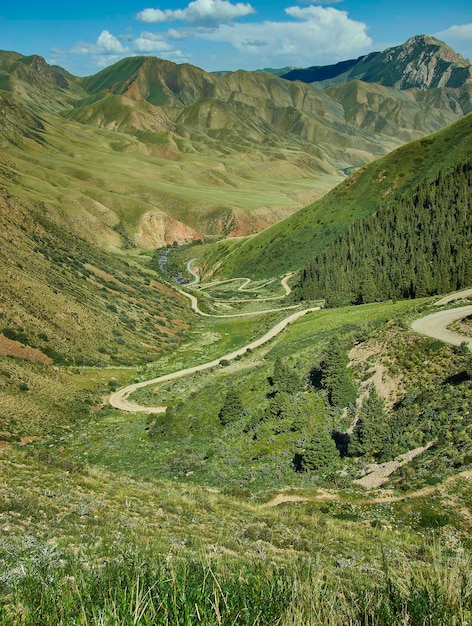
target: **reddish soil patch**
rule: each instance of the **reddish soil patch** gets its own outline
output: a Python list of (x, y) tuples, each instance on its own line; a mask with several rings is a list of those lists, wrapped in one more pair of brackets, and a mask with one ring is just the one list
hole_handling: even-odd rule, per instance
[(86, 269), (94, 273), (97, 277), (102, 279), (108, 282), (112, 282), (127, 290), (132, 292), (136, 292), (135, 288), (122, 282), (118, 279), (112, 275), (90, 264), (87, 263), (83, 265)]
[(151, 280), (151, 281), (150, 285), (159, 291), (176, 299), (182, 301), (184, 298), (178, 293), (169, 287), (165, 285), (154, 280)]
[(54, 360), (44, 354), (39, 350), (23, 344), (17, 341), (12, 340), (0, 335), (0, 355), (5, 356), (11, 356), (37, 362), (41, 362), (45, 364), (52, 364)]

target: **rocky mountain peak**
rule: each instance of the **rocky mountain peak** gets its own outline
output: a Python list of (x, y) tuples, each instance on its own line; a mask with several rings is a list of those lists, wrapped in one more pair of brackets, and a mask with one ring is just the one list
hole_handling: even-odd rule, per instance
[(400, 89), (419, 88), (423, 90), (438, 87), (458, 87), (464, 83), (472, 81), (472, 71), (470, 63), (443, 42), (428, 35), (419, 35), (411, 38), (402, 45), (388, 49), (382, 54), (383, 58), (382, 63), (385, 67), (389, 68), (380, 82)]
[(423, 90), (442, 87), (459, 88), (467, 84), (472, 86), (472, 68), (470, 62), (440, 40), (427, 35), (418, 35), (411, 38), (401, 45), (389, 48), (381, 52), (375, 52), (362, 56), (357, 59), (345, 61), (329, 66), (314, 66), (310, 68), (295, 70), (282, 77), (289, 80), (298, 80), (309, 83), (315, 83), (322, 87), (345, 83), (354, 80), (380, 84), (399, 89), (417, 88)]

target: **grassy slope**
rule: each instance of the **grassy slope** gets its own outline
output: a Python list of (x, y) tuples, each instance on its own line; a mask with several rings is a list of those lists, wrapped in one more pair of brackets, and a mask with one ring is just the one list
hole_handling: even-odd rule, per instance
[[(142, 141), (126, 134), (89, 127), (43, 114), (40, 121), (46, 130), (32, 134), (26, 112), (12, 125), (9, 142), (4, 144), (2, 183), (14, 195), (49, 203), (77, 233), (103, 246), (120, 246), (120, 240), (113, 241), (112, 227), (120, 221), (127, 234), (144, 248), (155, 247), (178, 240), (180, 244), (200, 233), (210, 236), (241, 227), (245, 232), (263, 228), (331, 187), (337, 180), (335, 176), (320, 177), (318, 173), (295, 162), (289, 163), (274, 151), (219, 155), (204, 146), (197, 154), (191, 144), (181, 152), (175, 147), (157, 144), (143, 132)], [(140, 225), (146, 213), (170, 220), (167, 226), (142, 232)], [(80, 212), (82, 219), (77, 222), (71, 212)], [(313, 190), (313, 179), (319, 180), (319, 190)], [(167, 144), (167, 137), (162, 137), (162, 143)]]
[[(1, 563), (5, 603), (0, 623), (44, 623), (65, 618), (93, 622), (107, 615), (107, 623), (126, 622), (130, 615), (141, 615), (141, 623), (181, 624), (198, 622), (198, 612), (208, 624), (246, 623), (308, 625), (351, 622), (358, 623), (368, 614), (375, 624), (400, 624), (406, 614), (421, 624), (434, 608), (436, 623), (453, 623), (453, 617), (470, 610), (467, 575), (470, 552), (470, 517), (464, 509), (472, 503), (470, 485), (459, 478), (442, 487), (440, 482), (451, 473), (452, 463), (437, 465), (432, 451), (399, 486), (398, 501), (379, 501), (351, 485), (349, 476), (298, 475), (286, 468), (283, 454), (274, 466), (269, 452), (233, 427), (221, 427), (216, 417), (225, 383), (229, 380), (242, 392), (249, 410), (258, 405), (277, 354), (306, 372), (335, 334), (350, 342), (360, 339), (382, 345), (383, 355), (411, 387), (432, 382), (461, 367), (460, 357), (447, 348), (430, 350), (428, 340), (418, 339), (388, 319), (404, 320), (423, 311), (426, 303), (410, 302), (379, 304), (316, 313), (298, 321), (272, 344), (230, 367), (178, 384), (179, 388), (169, 392), (184, 401), (187, 408), (178, 410), (166, 432), (150, 441), (145, 430), (146, 416), (136, 418), (103, 408), (86, 415), (99, 398), (89, 395), (89, 405), (74, 413), (74, 390), (86, 389), (87, 370), (76, 376), (56, 374), (62, 389), (70, 389), (44, 434), (54, 433), (42, 441), (0, 449), (3, 486), (0, 514), (5, 554)], [(261, 506), (275, 491), (290, 487), (307, 498), (308, 503), (292, 503), (268, 510)], [(97, 391), (107, 385), (106, 372), (88, 384)], [(322, 487), (341, 499), (315, 501)], [(407, 491), (428, 484), (428, 477), (435, 478), (423, 495)], [(426, 370), (416, 366), (416, 360), (425, 361), (424, 349), (430, 362)], [(276, 453), (281, 434), (270, 444)]]
[(73, 235), (49, 218), (47, 205), (24, 203), (3, 192), (0, 201), (0, 227), (2, 232), (0, 290), (0, 427), (3, 439), (36, 436), (49, 431), (64, 414), (64, 409), (73, 404), (72, 415), (86, 414), (92, 396), (96, 401), (98, 391), (79, 377), (77, 388), (69, 389), (68, 376), (56, 370), (58, 365), (112, 367), (106, 376), (98, 375), (98, 387), (117, 377), (121, 380), (120, 368), (128, 368), (171, 351), (181, 342), (190, 326), (191, 318), (186, 301), (158, 280), (154, 272), (147, 269), (147, 259), (126, 260), (106, 253)]
[(432, 180), (441, 168), (450, 166), (470, 154), (472, 139), (472, 115), (468, 115), (451, 126), (426, 138), (409, 144), (378, 160), (351, 176), (323, 198), (263, 232), (257, 235), (237, 241), (220, 242), (204, 252), (199, 262), (208, 272), (216, 267), (219, 276), (245, 276), (266, 277), (297, 269), (309, 259), (315, 250), (319, 249), (326, 243), (332, 241), (335, 235), (355, 221), (373, 213), (382, 199), (397, 191), (405, 191), (422, 181)]
[[(326, 91), (284, 81), (268, 74), (239, 72), (219, 78), (187, 65), (180, 66), (150, 58), (127, 59), (87, 79), (77, 79), (37, 58), (0, 53), (2, 114), (4, 122), (3, 149), (7, 166), (0, 175), (1, 183), (15, 194), (30, 199), (49, 202), (75, 232), (105, 246), (124, 244), (109, 231), (116, 225), (140, 246), (149, 249), (177, 240), (180, 244), (200, 236), (240, 235), (260, 231), (325, 193), (341, 179), (340, 171), (359, 166), (409, 140), (456, 119), (458, 112), (450, 102), (419, 93), (415, 98), (380, 86), (345, 91), (333, 97)], [(372, 108), (376, 110), (375, 124), (361, 131)], [(73, 214), (80, 209), (80, 220)]]
[[(430, 619), (442, 624), (470, 613), (470, 517), (464, 509), (472, 502), (471, 486), (458, 480), (442, 489), (440, 484), (426, 494), (396, 502), (374, 502), (349, 482), (356, 470), (348, 476), (296, 475), (290, 466), (293, 438), (261, 432), (261, 441), (244, 438), (237, 428), (225, 432), (216, 419), (227, 381), (240, 388), (250, 411), (261, 406), (276, 355), (284, 357), (306, 374), (334, 335), (349, 341), (386, 337), (384, 351), (411, 386), (421, 384), (419, 364), (429, 361), (426, 384), (436, 383), (462, 366), (461, 356), (446, 348), (431, 350), (428, 341), (415, 340), (415, 350), (390, 349), (387, 320), (420, 313), (422, 303), (379, 304), (318, 313), (300, 320), (273, 343), (229, 367), (184, 381), (166, 391), (166, 397), (177, 405), (175, 426), (167, 424), (166, 436), (150, 441), (146, 432), (146, 417), (133, 418), (102, 405), (109, 386), (205, 359), (245, 342), (274, 320), (202, 321), (192, 327), (188, 341), (173, 351), (185, 329), (187, 305), (157, 282), (136, 258), (125, 260), (105, 253), (67, 232), (68, 216), (56, 212), (60, 202), (78, 220), (78, 214), (67, 203), (69, 178), (47, 180), (47, 169), (30, 170), (24, 179), (19, 155), (2, 160), (4, 174), (20, 199), (1, 191), (2, 326), (16, 333), (16, 337), (67, 364), (91, 355), (110, 368), (58, 367), (6, 356), (0, 359), (0, 412), (2, 493), (0, 501), (2, 606), (0, 624), (93, 623), (247, 623), (300, 625), (357, 622), (369, 616), (370, 623), (393, 624)], [(283, 487), (296, 487), (310, 499), (323, 487), (341, 493), (340, 500), (294, 504), (271, 510), (260, 505)], [(437, 469), (437, 459), (430, 455), (397, 483), (405, 491), (430, 479), (443, 480), (456, 462), (464, 466), (465, 458), (456, 456), (432, 476), (430, 463)], [(115, 369), (120, 362), (132, 363), (158, 355), (151, 345), (170, 351), (144, 370)], [(36, 188), (46, 197), (55, 186), (57, 204), (37, 201)], [(86, 180), (92, 166), (74, 161), (74, 166)], [(42, 167), (35, 147), (27, 162)]]

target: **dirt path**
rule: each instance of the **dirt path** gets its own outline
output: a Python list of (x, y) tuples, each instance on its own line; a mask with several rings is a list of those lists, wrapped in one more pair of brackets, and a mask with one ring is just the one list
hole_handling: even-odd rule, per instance
[(413, 330), (421, 334), (427, 335), (453, 345), (459, 345), (464, 342), (468, 345), (469, 349), (472, 349), (472, 338), (449, 330), (446, 328), (456, 321), (472, 314), (472, 305), (452, 309), (438, 312), (426, 316), (413, 322), (411, 326)]
[[(138, 389), (148, 386), (184, 377), (220, 365), (222, 360), (231, 361), (247, 352), (260, 346), (272, 339), (290, 324), (307, 313), (317, 311), (321, 307), (312, 307), (295, 312), (282, 320), (260, 338), (235, 351), (206, 363), (167, 374), (150, 380), (132, 384), (113, 393), (109, 398), (110, 405), (118, 409), (131, 412), (163, 413), (166, 409), (165, 405), (152, 407), (138, 405), (128, 400), (129, 395)], [(290, 306), (246, 313), (222, 315), (213, 315), (203, 312), (199, 307), (197, 297), (180, 289), (176, 290), (190, 300), (192, 309), (195, 313), (205, 317), (232, 318), (259, 315), (298, 308), (299, 305)], [(195, 258), (187, 262), (187, 269), (194, 277), (193, 285), (197, 283), (199, 278), (192, 268), (192, 264)], [(287, 282), (291, 275), (287, 275), (281, 282), (287, 296), (291, 291)], [(249, 284), (245, 282), (242, 286)], [(252, 279), (243, 279), (249, 281)]]
[[(376, 504), (398, 502), (404, 500), (420, 498), (438, 492), (448, 497), (449, 501), (451, 500), (449, 494), (445, 493), (445, 490), (450, 483), (460, 479), (472, 480), (472, 470), (466, 470), (448, 478), (441, 484), (423, 488), (413, 492), (409, 492), (402, 495), (387, 495), (378, 497), (355, 500), (355, 504)], [(263, 508), (272, 508), (284, 503), (305, 502), (347, 501), (338, 493), (333, 493), (323, 489), (318, 489), (316, 494), (312, 495), (303, 496), (295, 494), (291, 494), (286, 491), (278, 494), (270, 501), (262, 505)], [(460, 512), (472, 522), (472, 517), (468, 510), (463, 510), (463, 505), (459, 502), (457, 507)]]
[[(233, 318), (247, 317), (289, 310), (297, 309), (300, 305), (292, 305), (284, 307), (281, 307), (243, 313), (229, 314), (210, 314), (203, 311), (199, 308), (198, 301), (195, 296), (180, 289), (177, 289), (178, 292), (189, 299), (191, 303), (191, 307), (194, 312), (204, 317), (228, 319)], [(250, 300), (246, 300), (246, 302), (250, 302)], [(238, 302), (234, 300), (231, 302)]]
[(447, 304), (452, 301), (459, 299), (466, 298), (472, 296), (472, 289), (467, 289), (462, 291), (453, 293), (446, 296), (434, 303), (435, 306), (439, 306)]
[(367, 489), (374, 489), (382, 486), (395, 471), (421, 454), (429, 448), (434, 442), (429, 442), (426, 446), (420, 447), (403, 454), (390, 461), (384, 463), (371, 465), (367, 474), (361, 478), (353, 481), (354, 482)]
[(198, 284), (200, 281), (200, 277), (192, 268), (192, 266), (193, 262), (197, 259), (193, 259), (189, 260), (186, 267), (187, 271), (192, 275), (193, 279), (190, 283), (188, 283), (189, 286)]
[(222, 360), (229, 361), (241, 356), (249, 350), (252, 350), (262, 345), (270, 340), (292, 323), (307, 313), (317, 311), (321, 308), (319, 307), (313, 307), (293, 313), (278, 323), (260, 338), (237, 350), (206, 363), (167, 374), (150, 380), (132, 384), (111, 394), (108, 402), (115, 408), (126, 411), (133, 412), (161, 413), (165, 411), (166, 407), (162, 406), (153, 407), (141, 406), (128, 401), (128, 396), (138, 389), (148, 386), (184, 377), (191, 374), (218, 366)]
[[(248, 285), (253, 281), (249, 278), (236, 278), (205, 284), (199, 284), (200, 278), (198, 274), (192, 269), (192, 263), (197, 259), (191, 259), (187, 264), (187, 270), (193, 277), (193, 281), (186, 286), (194, 286), (198, 285), (200, 291), (232, 282), (237, 281), (243, 281), (236, 291), (241, 292), (254, 292), (275, 280), (273, 279), (254, 289), (246, 289)], [(210, 296), (214, 300), (220, 303), (238, 303), (261, 302), (280, 300), (285, 298), (292, 292), (291, 288), (288, 284), (288, 280), (293, 276), (292, 272), (281, 280), (281, 284), (284, 290), (284, 295), (269, 296), (264, 298), (244, 299), (237, 299), (225, 300)], [(198, 309), (193, 308), (193, 300), (191, 300), (193, 310), (198, 313), (207, 316)], [(249, 315), (260, 314), (259, 313), (239, 314), (240, 315)], [(218, 317), (229, 317), (228, 315)], [(288, 308), (295, 308), (293, 307), (285, 307)], [(185, 294), (189, 297), (189, 294)]]
[[(191, 307), (194, 312), (204, 317), (220, 318), (231, 319), (229, 318), (247, 317), (282, 311), (297, 309), (300, 305), (292, 305), (284, 307), (273, 308), (260, 311), (232, 314), (210, 314), (205, 312), (200, 309), (196, 296), (181, 289), (176, 288), (178, 292), (189, 299), (191, 303)], [(281, 282), (285, 292), (284, 296), (276, 296), (251, 300), (250, 299), (240, 300), (233, 299), (229, 301), (220, 300), (219, 302), (258, 302), (283, 299), (291, 293), (291, 289), (287, 282), (290, 278), (292, 274), (283, 278)], [(192, 264), (195, 259), (191, 259), (187, 264), (187, 271), (195, 278), (188, 286), (195, 285), (199, 282), (199, 276), (192, 268)], [(238, 291), (240, 291), (253, 281), (249, 278), (236, 278), (211, 284), (214, 285), (222, 284), (238, 280), (244, 280), (243, 284), (239, 287)], [(204, 285), (201, 289), (211, 286), (209, 285)]]

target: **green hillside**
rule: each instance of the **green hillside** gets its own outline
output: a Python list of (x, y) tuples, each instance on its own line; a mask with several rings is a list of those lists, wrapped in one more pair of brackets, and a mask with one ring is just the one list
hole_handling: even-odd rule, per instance
[[(218, 76), (187, 64), (179, 65), (148, 56), (125, 59), (88, 78), (80, 79), (34, 55), (30, 57), (0, 51), (0, 96), (2, 103), (2, 157), (9, 165), (0, 172), (1, 183), (13, 195), (47, 203), (58, 219), (67, 221), (69, 229), (103, 247), (125, 248), (130, 242), (143, 250), (174, 243), (246, 235), (265, 229), (326, 193), (352, 171), (404, 144), (448, 125), (469, 110), (470, 96), (465, 86), (406, 91), (382, 85), (356, 81), (329, 89), (317, 89), (299, 82), (291, 82), (266, 72), (234, 72)], [(119, 241), (113, 225), (125, 234)]]
[(219, 276), (248, 276), (267, 277), (298, 269), (352, 224), (375, 213), (386, 199), (413, 194), (420, 183), (427, 185), (435, 181), (440, 173), (466, 161), (469, 157), (472, 145), (472, 114), (468, 116), (448, 128), (424, 139), (411, 143), (355, 173), (328, 194), (318, 201), (263, 232), (247, 239), (231, 242), (221, 242), (207, 249), (199, 262), (208, 273), (215, 268)]
[[(409, 91), (357, 81), (320, 90), (263, 73), (236, 72), (218, 77), (193, 67), (142, 57), (127, 59), (87, 79), (77, 79), (37, 58), (0, 52), (0, 626), (406, 626), (468, 626), (472, 621), (472, 388), (470, 295), (454, 293), (445, 305), (429, 295), (470, 282), (470, 207), (472, 116), (462, 117), (469, 100), (466, 92), (447, 89)], [(454, 324), (458, 346), (415, 333), (411, 324), (430, 313), (467, 305)], [(305, 266), (305, 279), (322, 270), (340, 281), (326, 294), (306, 280), (291, 295), (282, 274)], [(259, 234), (211, 243), (203, 240), (256, 232), (324, 193), (352, 170), (353, 174), (321, 199)], [(320, 295), (336, 308), (295, 301)], [(199, 268), (193, 283), (175, 285), (169, 277), (189, 278)], [(416, 141), (362, 167), (413, 137)], [(426, 138), (421, 136), (459, 118), (455, 124)], [(238, 280), (207, 280), (218, 273)], [(130, 397), (125, 409), (113, 400)], [(441, 265), (427, 267), (433, 255)], [(198, 256), (193, 267), (182, 262)]]
[[(102, 404), (110, 376), (147, 378), (159, 365), (158, 361), (138, 372), (79, 368), (56, 371), (32, 364), (18, 373), (19, 361), (2, 359), (2, 389), (15, 387), (25, 403), (28, 392), (19, 386), (29, 384), (36, 397), (55, 399), (48, 419), (29, 426), (37, 437), (6, 442), (0, 447), (3, 487), (0, 513), (5, 551), (0, 563), (2, 578), (0, 624), (94, 623), (207, 624), (313, 625), (350, 623), (401, 624), (407, 618), (413, 623), (456, 623), (472, 611), (470, 588), (470, 469), (471, 465), (470, 416), (471, 387), (467, 354), (408, 332), (408, 320), (428, 312), (426, 300), (349, 307), (306, 315), (272, 343), (227, 367), (140, 392), (139, 402), (166, 402), (170, 407), (165, 415), (124, 414)], [(341, 458), (329, 434), (334, 429), (344, 433), (354, 409), (343, 410), (342, 394), (329, 393), (317, 384), (315, 373), (330, 364), (332, 392), (343, 391), (348, 351), (353, 362), (350, 379), (358, 390), (378, 371), (383, 372), (381, 411), (374, 418), (383, 425), (375, 446)], [(435, 440), (435, 444), (391, 476), (386, 488), (366, 489), (356, 482), (373, 463)], [(231, 389), (242, 402), (228, 420), (221, 417)], [(370, 406), (365, 400), (361, 417), (366, 421)], [(339, 359), (328, 358), (335, 345)]]
[(441, 169), (436, 179), (419, 185), (416, 189), (394, 195), (389, 200), (381, 202), (375, 214), (351, 226), (312, 258), (302, 271), (295, 289), (296, 297), (303, 299), (323, 298), (328, 305), (379, 301), (401, 298), (413, 298), (459, 290), (472, 284), (471, 244), (472, 238), (472, 213), (471, 209), (472, 163), (468, 158), (452, 167)]

